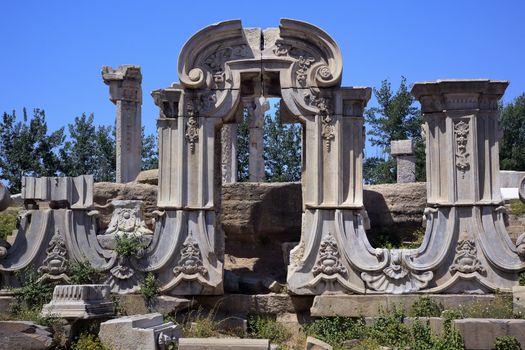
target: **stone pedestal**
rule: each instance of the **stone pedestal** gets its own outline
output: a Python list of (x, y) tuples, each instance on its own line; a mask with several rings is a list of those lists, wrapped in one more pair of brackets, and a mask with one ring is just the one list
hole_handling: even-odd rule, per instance
[(57, 285), (54, 290), (52, 299), (50, 303), (45, 305), (42, 310), (42, 316), (47, 317), (56, 317), (68, 319), (88, 319), (106, 317), (114, 315), (113, 307), (113, 303), (110, 299), (110, 287), (107, 285)]
[(507, 87), (508, 81), (478, 80), (450, 80), (416, 83), (411, 91), (422, 105), (426, 146), (427, 206), (427, 229), (423, 244), (412, 260), (418, 262), (419, 269), (426, 265), (434, 274), (431, 291), (453, 293), (486, 292), (498, 289), (509, 290), (515, 284), (517, 274), (525, 268), (525, 263), (516, 245), (512, 243), (505, 228), (499, 176), (499, 156), (498, 141), (500, 136), (498, 102)]
[(140, 70), (140, 66), (132, 65), (123, 65), (115, 69), (105, 66), (102, 69), (102, 76), (105, 83), (110, 86), (110, 100), (117, 106), (116, 119), (116, 152), (117, 156), (116, 175), (116, 182), (122, 183), (134, 181), (141, 169), (141, 164), (142, 160), (141, 156), (142, 140), (141, 117), (142, 92), (141, 87), (142, 76)]
[(416, 170), (416, 158), (414, 154), (413, 145), (413, 140), (397, 140), (391, 142), (391, 155), (396, 157), (397, 167), (397, 183), (408, 183), (415, 182), (416, 178), (415, 172)]

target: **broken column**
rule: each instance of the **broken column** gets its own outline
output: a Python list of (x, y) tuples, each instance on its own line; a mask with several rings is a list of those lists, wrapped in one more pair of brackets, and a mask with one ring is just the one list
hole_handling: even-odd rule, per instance
[(408, 183), (415, 182), (416, 178), (415, 172), (416, 170), (416, 158), (414, 154), (414, 148), (413, 141), (409, 139), (405, 140), (397, 140), (391, 142), (391, 155), (396, 157), (397, 167), (397, 183)]
[(263, 139), (263, 129), (265, 112), (269, 110), (269, 106), (268, 99), (262, 96), (255, 98), (247, 103), (246, 104), (249, 116), (249, 182), (260, 182), (264, 180), (265, 176), (264, 161), (263, 154), (264, 150)]
[(102, 67), (102, 76), (105, 83), (110, 86), (110, 100), (117, 106), (116, 121), (116, 182), (121, 183), (125, 183), (135, 180), (141, 169), (141, 149), (142, 145), (141, 122), (141, 112), (142, 96), (141, 83), (142, 77), (139, 65), (121, 65), (116, 69), (106, 66)]
[(233, 183), (237, 182), (237, 124), (223, 124), (221, 131), (221, 153), (222, 181), (224, 183)]
[(92, 284), (88, 285), (56, 285), (53, 294), (53, 298), (50, 303), (44, 305), (42, 312), (42, 316), (47, 317), (57, 317), (69, 319), (88, 319), (108, 317), (114, 315), (113, 304), (110, 298), (110, 286), (101, 284)]

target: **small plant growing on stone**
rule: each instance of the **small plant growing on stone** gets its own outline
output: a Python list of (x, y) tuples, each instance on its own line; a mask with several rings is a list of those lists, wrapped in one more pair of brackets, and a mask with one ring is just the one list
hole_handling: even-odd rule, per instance
[(94, 267), (86, 260), (72, 260), (69, 264), (69, 269), (68, 274), (70, 278), (72, 284), (96, 284), (100, 282), (104, 277), (104, 273), (100, 270)]
[(160, 289), (158, 283), (154, 274), (152, 273), (148, 273), (141, 284), (140, 283), (140, 288), (139, 292), (144, 299), (149, 309), (150, 309), (154, 300), (160, 293)]
[(514, 318), (512, 303), (512, 295), (508, 293), (503, 293), (497, 290), (496, 290), (493, 300), (485, 301), (482, 299), (459, 307), (458, 311), (466, 318), (485, 318), (508, 319)]
[(414, 302), (409, 316), (418, 317), (439, 317), (443, 310), (441, 306), (434, 300), (427, 296), (422, 296)]
[(520, 274), (518, 280), (518, 284), (521, 286), (525, 286), (525, 272), (524, 272)]
[(119, 256), (129, 258), (141, 258), (143, 255), (146, 247), (144, 242), (140, 236), (134, 235), (127, 234), (123, 235), (116, 235), (116, 246), (115, 250)]
[(86, 333), (82, 333), (74, 343), (72, 344), (71, 349), (74, 350), (110, 350), (103, 345), (98, 337), (94, 334)]
[(268, 317), (257, 316), (248, 318), (248, 332), (251, 337), (259, 339), (270, 339), (271, 342), (280, 345), (284, 343), (289, 339), (291, 335), (289, 331), (280, 323), (275, 320)]
[(305, 325), (304, 330), (307, 335), (312, 336), (326, 342), (335, 347), (341, 346), (342, 342), (346, 340), (363, 338), (366, 332), (366, 327), (363, 318), (353, 319), (348, 317), (336, 316), (334, 317), (323, 317), (307, 325)]
[(394, 308), (388, 312), (380, 309), (380, 315), (374, 324), (369, 328), (368, 333), (369, 337), (378, 341), (382, 345), (401, 349), (410, 346), (411, 336), (409, 327), (404, 324), (405, 313), (403, 309)]
[(411, 347), (412, 349), (423, 350), (434, 350), (435, 348), (436, 339), (431, 335), (431, 330), (428, 324), (425, 324), (416, 319), (412, 326), (412, 333), (413, 343)]
[[(463, 340), (461, 335), (457, 329), (453, 325), (453, 319), (445, 317), (443, 331), (443, 337), (436, 339), (435, 350), (463, 350), (465, 349)], [(452, 314), (449, 315), (452, 316)]]
[(495, 347), (496, 350), (520, 350), (522, 349), (519, 342), (515, 337), (511, 336), (501, 336), (496, 338)]
[(41, 309), (43, 305), (51, 300), (55, 284), (38, 282), (40, 275), (32, 265), (28, 267), (18, 271), (15, 274), (20, 283), (21, 287), (14, 290), (14, 295), (17, 301), (11, 308), (11, 313), (18, 319), (29, 319), (33, 315), (32, 320), (40, 324), (46, 322), (39, 315)]

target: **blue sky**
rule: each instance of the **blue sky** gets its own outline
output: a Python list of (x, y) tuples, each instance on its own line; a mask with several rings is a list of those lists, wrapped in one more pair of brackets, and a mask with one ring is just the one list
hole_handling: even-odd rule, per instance
[[(503, 101), (509, 101), (525, 92), (525, 1), (448, 0), (432, 1), (307, 1), (202, 1), (21, 1), (5, 0), (0, 3), (0, 66), (2, 70), (0, 82), (0, 112), (16, 110), (21, 114), (22, 107), (45, 109), (50, 129), (56, 129), (73, 121), (74, 117), (84, 112), (94, 114), (97, 125), (114, 123), (114, 106), (108, 99), (108, 89), (101, 79), (100, 70), (103, 65), (141, 64), (143, 76), (143, 123), (148, 133), (154, 133), (158, 110), (149, 95), (151, 90), (168, 86), (177, 79), (177, 59), (184, 42), (194, 33), (206, 25), (228, 19), (241, 19), (245, 27), (267, 27), (278, 26), (280, 18), (292, 18), (306, 21), (321, 27), (339, 43), (344, 59), (343, 84), (353, 86), (378, 86), (383, 79), (390, 79), (395, 87), (403, 74), (409, 82), (449, 78), (478, 78), (505, 79), (511, 82)], [(367, 146), (367, 156), (376, 155), (377, 151)]]

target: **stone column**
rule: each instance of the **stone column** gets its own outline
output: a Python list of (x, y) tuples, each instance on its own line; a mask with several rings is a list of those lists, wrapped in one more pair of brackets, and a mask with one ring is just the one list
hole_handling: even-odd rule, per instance
[(134, 65), (121, 65), (116, 69), (106, 66), (102, 67), (102, 76), (105, 83), (110, 86), (110, 100), (117, 106), (116, 121), (116, 152), (117, 156), (116, 163), (116, 182), (121, 183), (131, 182), (136, 178), (141, 169), (141, 149), (142, 145), (141, 124), (141, 113), (142, 95), (141, 84), (142, 76), (140, 70), (140, 66)]
[(222, 183), (233, 183), (237, 182), (237, 124), (223, 124), (221, 131), (221, 156), (222, 178)]
[(520, 255), (520, 246), (510, 240), (503, 221), (504, 209), (500, 190), (498, 141), (500, 136), (498, 102), (508, 85), (508, 81), (478, 80), (450, 80), (415, 83), (411, 93), (421, 102), (424, 124), (424, 133), (426, 141), (427, 200), (429, 208), (425, 209), (427, 220), (426, 242), (410, 262), (420, 270), (427, 268), (433, 270), (432, 292), (463, 293), (479, 293), (499, 289), (508, 291), (515, 282), (517, 274), (525, 268), (525, 256)]
[(416, 158), (414, 154), (413, 140), (406, 139), (408, 140), (397, 140), (391, 142), (391, 155), (396, 157), (397, 167), (397, 183), (408, 183), (415, 182), (416, 178), (415, 172), (416, 170)]
[(269, 110), (269, 106), (268, 99), (262, 96), (254, 98), (255, 99), (245, 102), (249, 115), (249, 182), (259, 182), (264, 181), (265, 175), (263, 152), (264, 152), (263, 139), (263, 129), (265, 112)]

